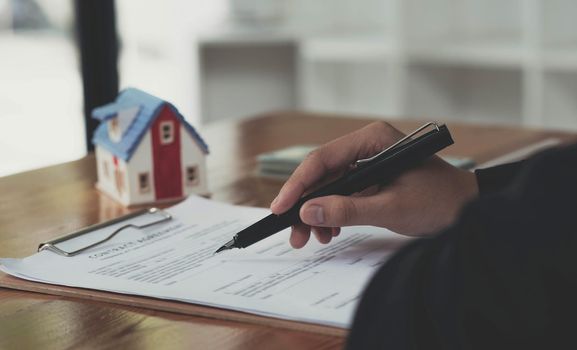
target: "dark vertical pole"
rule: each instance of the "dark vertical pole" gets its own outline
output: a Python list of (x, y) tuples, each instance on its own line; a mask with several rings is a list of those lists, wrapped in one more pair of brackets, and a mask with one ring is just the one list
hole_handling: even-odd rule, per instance
[(80, 56), (83, 85), (85, 126), (86, 131), (87, 147), (89, 151), (94, 150), (91, 141), (93, 133), (98, 123), (89, 116), (93, 108), (112, 101), (118, 93), (118, 73), (117, 69), (118, 49), (114, 0), (74, 0), (76, 16), (77, 40)]

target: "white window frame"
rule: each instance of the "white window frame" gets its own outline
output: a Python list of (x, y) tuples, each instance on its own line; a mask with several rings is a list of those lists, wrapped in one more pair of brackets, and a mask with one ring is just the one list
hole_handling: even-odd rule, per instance
[[(161, 145), (166, 145), (171, 143), (174, 142), (174, 134), (175, 130), (174, 122), (172, 121), (162, 121), (159, 126), (160, 140)], [(166, 135), (164, 129), (166, 128), (164, 127), (168, 127), (168, 132)]]
[[(149, 193), (151, 189), (151, 182), (150, 173), (148, 172), (140, 172), (142, 173), (138, 173), (138, 176), (137, 181), (140, 194)], [(143, 186), (143, 181), (141, 181), (141, 176), (145, 176), (146, 182), (144, 182), (146, 186)]]
[[(187, 186), (191, 187), (197, 185), (199, 182), (199, 169), (198, 165), (192, 165), (194, 166), (189, 166), (185, 167), (185, 177), (186, 181), (185, 182)], [(189, 173), (192, 169), (193, 174), (195, 175), (193, 179), (189, 179)]]

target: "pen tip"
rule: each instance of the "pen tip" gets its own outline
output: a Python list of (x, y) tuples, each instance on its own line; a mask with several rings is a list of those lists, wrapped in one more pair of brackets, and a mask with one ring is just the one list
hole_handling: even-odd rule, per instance
[(235, 248), (235, 240), (233, 239), (231, 240), (216, 250), (213, 254), (214, 255), (221, 252), (225, 250), (229, 250), (230, 249)]
[(213, 254), (214, 255), (215, 255), (225, 250), (229, 249), (231, 249), (225, 246), (222, 246), (216, 250)]

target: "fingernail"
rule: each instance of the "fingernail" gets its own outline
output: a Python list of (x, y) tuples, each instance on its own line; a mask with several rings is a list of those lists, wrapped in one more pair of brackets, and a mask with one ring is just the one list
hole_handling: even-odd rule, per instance
[(336, 227), (338, 228), (332, 228), (332, 233), (333, 237), (337, 237), (340, 233), (340, 228)]
[(312, 205), (306, 209), (303, 214), (304, 214), (304, 220), (307, 224), (314, 225), (319, 225), (324, 223), (324, 212), (322, 207), (318, 205)]

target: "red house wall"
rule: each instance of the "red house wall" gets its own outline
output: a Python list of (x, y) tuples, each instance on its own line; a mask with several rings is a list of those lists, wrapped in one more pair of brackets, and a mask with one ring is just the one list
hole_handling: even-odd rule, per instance
[[(151, 128), (153, 165), (154, 177), (154, 186), (157, 200), (183, 197), (183, 188), (181, 158), (180, 122), (169, 108), (165, 105), (158, 116), (153, 123)], [(173, 141), (167, 144), (162, 144), (161, 139), (162, 132), (161, 127), (164, 121), (173, 123)]]

